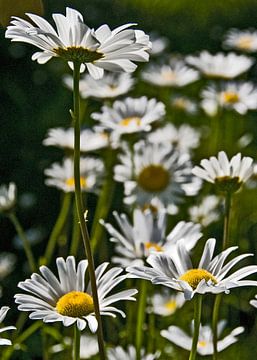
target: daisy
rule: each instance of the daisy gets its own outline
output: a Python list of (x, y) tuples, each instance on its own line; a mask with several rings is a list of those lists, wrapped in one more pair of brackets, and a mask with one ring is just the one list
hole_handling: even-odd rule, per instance
[(257, 308), (257, 293), (255, 296), (255, 299), (250, 300), (250, 304), (256, 308)]
[(0, 212), (5, 213), (7, 213), (13, 210), (16, 205), (16, 201), (17, 189), (15, 184), (11, 182), (9, 185), (1, 185), (0, 188)]
[(219, 88), (216, 84), (212, 84), (203, 90), (201, 95), (203, 99), (201, 105), (204, 110), (207, 114), (211, 116), (215, 116), (220, 108), (230, 109), (235, 111), (242, 115), (246, 114), (248, 110), (257, 110), (257, 89), (252, 82), (247, 82), (239, 83), (231, 82), (222, 84)]
[[(108, 349), (107, 354), (107, 356), (108, 360), (136, 360), (136, 349), (131, 345), (129, 345), (127, 351), (124, 350), (121, 346), (117, 346), (117, 347), (112, 349)], [(158, 358), (159, 357), (159, 353), (153, 354), (145, 354), (145, 352), (142, 348), (140, 360), (154, 360)]]
[(168, 38), (164, 37), (161, 37), (154, 33), (150, 33), (150, 38), (152, 46), (150, 50), (151, 57), (152, 55), (157, 56), (161, 54), (167, 47), (169, 43), (169, 42)]
[(148, 61), (149, 56), (148, 51), (151, 46), (149, 38), (142, 30), (128, 29), (135, 24), (127, 24), (119, 27), (111, 31), (108, 25), (104, 24), (96, 30), (89, 28), (84, 22), (83, 17), (77, 10), (66, 7), (66, 16), (59, 14), (53, 14), (53, 19), (55, 23), (57, 31), (44, 19), (38, 15), (27, 13), (26, 15), (32, 22), (27, 21), (18, 17), (14, 17), (7, 29), (6, 33), (6, 37), (14, 41), (29, 43), (37, 47), (42, 50), (33, 54), (32, 60), (36, 60), (39, 64), (43, 64), (49, 61), (53, 57), (60, 57), (67, 61), (72, 68), (73, 61), (81, 64), (81, 73), (87, 68), (88, 72), (93, 78), (98, 79), (102, 77), (104, 73), (104, 69), (110, 71), (117, 71), (132, 72), (137, 68), (133, 61)]
[(148, 257), (147, 262), (151, 267), (141, 266), (142, 267), (133, 266), (126, 269), (133, 277), (149, 280), (154, 284), (159, 284), (183, 292), (186, 300), (191, 300), (195, 294), (199, 294), (212, 293), (216, 294), (224, 292), (228, 295), (229, 289), (242, 286), (257, 286), (257, 281), (249, 280), (241, 280), (245, 277), (257, 272), (257, 265), (243, 267), (226, 277), (231, 268), (241, 260), (254, 254), (246, 254), (240, 255), (231, 260), (224, 266), (224, 262), (231, 252), (237, 249), (237, 247), (230, 247), (213, 258), (215, 248), (216, 240), (213, 237), (206, 242), (198, 267), (193, 266), (188, 252), (185, 246), (183, 238), (177, 244), (177, 252), (168, 254), (164, 253), (156, 253), (152, 254)]
[(149, 312), (162, 316), (169, 316), (173, 315), (176, 311), (184, 305), (185, 301), (185, 299), (182, 293), (178, 293), (174, 295), (171, 295), (167, 292), (163, 294), (157, 293), (159, 294), (154, 294), (151, 298), (151, 307)]
[(118, 256), (113, 257), (112, 261), (120, 264), (125, 267), (132, 264), (139, 266), (144, 264), (144, 260), (152, 252), (174, 252), (176, 243), (181, 239), (184, 239), (188, 250), (192, 249), (202, 235), (200, 231), (200, 225), (189, 222), (181, 221), (166, 235), (166, 212), (163, 210), (154, 214), (149, 209), (144, 211), (136, 208), (133, 213), (133, 223), (132, 225), (125, 214), (120, 215), (116, 212), (113, 213), (115, 219), (118, 225), (118, 230), (110, 224), (106, 223), (102, 220), (100, 222), (106, 229), (111, 236), (110, 240), (116, 244), (115, 249)]
[[(19, 283), (18, 287), (30, 294), (15, 294), (15, 301), (18, 305), (19, 311), (28, 311), (32, 313), (28, 316), (34, 320), (42, 319), (45, 323), (60, 321), (65, 326), (76, 324), (79, 330), (83, 330), (88, 325), (91, 332), (96, 332), (98, 324), (95, 315), (91, 287), (90, 282), (87, 286), (85, 292), (85, 275), (88, 264), (87, 260), (80, 261), (76, 269), (75, 257), (70, 256), (65, 260), (59, 257), (56, 261), (59, 279), (54, 275), (48, 267), (42, 265), (39, 269), (42, 275), (33, 273), (31, 278)], [(119, 292), (113, 295), (107, 296), (112, 289), (128, 277), (125, 275), (118, 275), (122, 272), (121, 268), (116, 267), (106, 271), (108, 263), (104, 263), (96, 268), (96, 281), (99, 300), (100, 312), (102, 316), (106, 315), (116, 317), (115, 313), (118, 313), (125, 317), (125, 313), (111, 305), (119, 300), (135, 300), (133, 297), (138, 290), (132, 289)]]
[(170, 103), (171, 107), (179, 111), (182, 111), (188, 114), (193, 115), (197, 113), (197, 104), (187, 97), (178, 95), (171, 97)]
[[(135, 82), (130, 73), (107, 73), (100, 79), (96, 80), (87, 74), (83, 75), (81, 79), (79, 84), (80, 94), (82, 98), (87, 98), (92, 97), (98, 99), (109, 99), (117, 97), (125, 94), (131, 90)], [(73, 88), (73, 81), (72, 77), (68, 75), (64, 78), (64, 82), (67, 87), (72, 90)]]
[(196, 223), (200, 223), (201, 225), (205, 227), (214, 222), (218, 220), (220, 216), (220, 212), (218, 211), (217, 207), (220, 201), (219, 200), (217, 196), (213, 195), (210, 195), (205, 197), (199, 205), (191, 206), (188, 211), (189, 212), (190, 220)]
[(14, 269), (16, 261), (16, 257), (13, 253), (5, 252), (1, 252), (0, 257), (0, 279), (1, 281), (9, 275)]
[(165, 105), (161, 102), (157, 102), (155, 98), (148, 100), (145, 96), (138, 98), (131, 98), (129, 97), (122, 101), (117, 100), (113, 103), (112, 107), (106, 106), (101, 107), (101, 113), (95, 113), (91, 114), (92, 118), (99, 121), (101, 127), (102, 127), (107, 131), (113, 132), (113, 137), (115, 133), (118, 137), (123, 134), (138, 133), (136, 132), (151, 131), (151, 124), (156, 121), (161, 119), (165, 114)]
[(124, 149), (125, 153), (120, 155), (120, 164), (115, 166), (114, 171), (114, 176), (115, 180), (124, 183), (125, 193), (124, 204), (137, 204), (143, 207), (148, 206), (153, 198), (158, 197), (159, 201), (166, 207), (170, 204), (176, 204), (182, 201), (184, 195), (192, 196), (197, 193), (201, 185), (196, 178), (191, 176), (191, 165), (188, 154), (180, 154), (167, 144), (160, 143), (156, 144), (146, 143), (142, 141), (134, 144), (134, 155), (132, 156), (128, 149)]
[[(63, 164), (53, 163), (50, 168), (45, 169), (44, 174), (49, 177), (45, 180), (45, 184), (49, 186), (53, 186), (65, 192), (75, 192), (74, 169), (73, 160), (70, 158), (63, 158)], [(80, 175), (81, 189), (82, 191), (91, 192), (97, 192), (101, 182), (103, 176), (104, 168), (103, 162), (99, 159), (87, 157), (80, 159), (80, 169), (81, 177)]]
[(182, 87), (194, 82), (199, 79), (199, 75), (198, 71), (192, 69), (186, 66), (184, 62), (180, 60), (175, 60), (177, 61), (172, 60), (168, 65), (150, 65), (147, 70), (142, 72), (142, 78), (147, 82), (154, 85), (159, 86)]
[(224, 47), (226, 47), (251, 53), (257, 51), (257, 31), (255, 30), (245, 30), (231, 29), (226, 35), (223, 43)]
[[(183, 330), (176, 326), (169, 326), (168, 330), (162, 330), (161, 335), (173, 343), (182, 348), (190, 351), (192, 346), (192, 337), (186, 334)], [(198, 342), (197, 345), (197, 353), (203, 356), (208, 355), (213, 355), (213, 341), (212, 328), (208, 325), (204, 326), (200, 325)], [(222, 339), (217, 341), (217, 348), (218, 352), (222, 351), (234, 343), (238, 341), (237, 336), (244, 332), (244, 327), (238, 327), (233, 330), (226, 336)], [(226, 321), (222, 320), (218, 324), (218, 338), (226, 326)]]
[(149, 134), (148, 141), (152, 143), (169, 143), (177, 150), (181, 153), (190, 153), (192, 149), (198, 148), (200, 141), (200, 132), (188, 125), (184, 124), (176, 128), (173, 124), (167, 124), (166, 126), (155, 131)]
[[(2, 306), (0, 310), (0, 324), (2, 324), (3, 320), (4, 320), (9, 309), (10, 308), (6, 306)], [(6, 339), (0, 338), (0, 346), (3, 345), (12, 345), (12, 342), (8, 339)], [(8, 326), (0, 329), (0, 333), (1, 333), (5, 331), (12, 330), (16, 330), (16, 327), (12, 326)]]
[[(42, 141), (45, 146), (54, 146), (65, 149), (72, 150), (74, 149), (74, 128), (63, 129), (65, 128), (49, 128), (46, 138)], [(80, 148), (81, 152), (85, 152), (94, 151), (108, 146), (108, 135), (102, 132), (96, 132), (90, 129), (82, 129), (80, 136)]]
[(232, 79), (240, 75), (248, 70), (252, 66), (254, 61), (250, 58), (243, 55), (238, 55), (234, 53), (222, 54), (224, 53), (218, 53), (214, 55), (211, 54), (207, 51), (202, 51), (199, 56), (189, 56), (185, 59), (189, 64), (197, 68), (205, 76), (213, 78), (217, 78)]
[(240, 189), (241, 185), (246, 182), (253, 172), (253, 166), (252, 168), (253, 159), (249, 157), (242, 157), (240, 152), (232, 158), (229, 162), (227, 155), (224, 151), (220, 151), (217, 158), (213, 156), (208, 160), (203, 158), (200, 163), (202, 167), (196, 166), (192, 169), (192, 173), (197, 176), (203, 179), (216, 185), (219, 190), (224, 191), (234, 192)]

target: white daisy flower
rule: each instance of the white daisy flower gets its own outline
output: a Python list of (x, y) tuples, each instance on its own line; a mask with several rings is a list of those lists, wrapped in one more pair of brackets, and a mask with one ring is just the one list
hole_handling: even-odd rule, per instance
[[(6, 306), (2, 306), (0, 310), (0, 324), (2, 324), (2, 323), (5, 318), (7, 313), (10, 308)], [(12, 342), (8, 339), (0, 338), (0, 346), (5, 345), (12, 345)], [(0, 333), (4, 332), (5, 331), (12, 330), (16, 330), (16, 327), (12, 326), (6, 326), (8, 327), (3, 327), (0, 329)]]
[[(168, 330), (162, 330), (161, 335), (173, 343), (180, 347), (189, 351), (191, 350), (192, 342), (193, 337), (184, 332), (183, 330), (176, 326), (169, 326)], [(208, 325), (204, 326), (200, 325), (199, 332), (199, 336), (197, 346), (197, 353), (203, 356), (213, 354), (213, 341), (212, 328)], [(244, 327), (238, 327), (233, 330), (225, 337), (217, 342), (217, 348), (218, 352), (222, 351), (231, 345), (238, 341), (237, 336), (244, 332)], [(218, 322), (218, 337), (220, 337), (222, 332), (226, 326), (226, 321), (222, 320)], [(193, 332), (193, 328), (191, 326), (191, 332)]]
[[(42, 141), (45, 146), (54, 146), (65, 149), (74, 150), (74, 128), (67, 128), (69, 129), (61, 128), (49, 128), (46, 138)], [(82, 129), (80, 136), (80, 151), (85, 152), (94, 151), (108, 146), (108, 135), (102, 132), (96, 132), (89, 129)]]
[[(87, 74), (83, 75), (81, 79), (79, 84), (80, 94), (82, 98), (87, 98), (92, 97), (98, 99), (108, 99), (117, 97), (125, 94), (131, 90), (135, 82), (130, 73), (105, 73), (103, 77), (97, 80), (93, 78)], [(72, 90), (73, 88), (73, 80), (71, 76), (67, 75), (64, 79), (64, 82), (67, 87)]]
[(205, 227), (212, 223), (213, 222), (217, 221), (220, 217), (220, 213), (217, 208), (220, 202), (217, 196), (213, 195), (207, 195), (202, 201), (199, 205), (195, 205), (190, 207), (188, 211), (189, 212), (190, 220), (196, 223), (198, 223)]
[(211, 116), (215, 116), (220, 108), (230, 109), (235, 111), (242, 115), (246, 114), (248, 110), (257, 110), (257, 89), (252, 82), (247, 82), (237, 83), (233, 82), (229, 82), (225, 83), (218, 87), (216, 84), (212, 84), (203, 90), (201, 94), (202, 98), (201, 106), (206, 113)]
[(143, 207), (148, 206), (153, 198), (158, 197), (159, 201), (166, 207), (170, 204), (176, 204), (182, 201), (184, 195), (192, 196), (196, 194), (201, 186), (196, 177), (191, 177), (191, 165), (188, 154), (180, 154), (167, 144), (160, 143), (156, 144), (146, 143), (142, 141), (134, 144), (134, 155), (132, 156), (128, 149), (123, 149), (127, 152), (119, 156), (121, 164), (115, 166), (114, 171), (114, 176), (115, 180), (124, 183), (125, 193), (124, 203), (129, 205), (134, 203)]
[(208, 159), (203, 159), (200, 163), (202, 167), (196, 166), (192, 169), (192, 173), (197, 176), (203, 179), (216, 185), (220, 191), (226, 191), (235, 192), (240, 188), (242, 184), (246, 182), (253, 172), (253, 159), (249, 157), (242, 157), (240, 152), (232, 158), (229, 162), (227, 155), (224, 151), (220, 151), (217, 158), (213, 156)]
[(224, 53), (218, 53), (214, 55), (211, 54), (207, 51), (202, 51), (199, 56), (190, 56), (186, 57), (186, 61), (191, 65), (197, 68), (203, 74), (208, 77), (217, 78), (232, 79), (240, 75), (248, 70), (252, 66), (254, 61), (250, 58), (243, 55), (238, 55), (234, 53), (222, 54)]
[(0, 188), (0, 212), (4, 212), (3, 213), (8, 212), (13, 210), (16, 204), (17, 189), (15, 184), (11, 182), (9, 185), (1, 185)]
[(172, 124), (167, 124), (165, 127), (157, 129), (157, 130), (149, 134), (148, 138), (147, 138), (149, 142), (154, 143), (169, 143), (177, 150), (181, 153), (190, 153), (192, 149), (198, 148), (200, 141), (200, 132), (188, 125), (184, 124), (177, 128)]
[(179, 111), (182, 111), (188, 114), (193, 115), (197, 113), (197, 104), (187, 97), (178, 95), (171, 97), (170, 103), (171, 107)]
[(225, 35), (225, 39), (223, 43), (224, 47), (226, 47), (251, 53), (257, 51), (257, 31), (255, 30), (244, 30), (232, 29)]
[(199, 72), (186, 66), (184, 62), (180, 60), (171, 60), (168, 65), (150, 65), (146, 70), (141, 73), (143, 80), (151, 84), (158, 86), (182, 87), (194, 82), (199, 79)]
[[(75, 192), (74, 167), (73, 160), (70, 158), (64, 158), (62, 164), (57, 163), (53, 163), (50, 168), (45, 169), (44, 174), (49, 177), (45, 180), (45, 184), (49, 186), (53, 186), (65, 192)], [(87, 192), (97, 192), (99, 188), (101, 181), (103, 177), (104, 167), (103, 162), (99, 159), (89, 157), (85, 157), (80, 159), (80, 176), (81, 190)]]
[(257, 308), (257, 293), (255, 296), (255, 299), (250, 300), (250, 304), (254, 307)]
[(97, 340), (96, 336), (82, 334), (81, 336), (80, 343), (80, 358), (82, 359), (86, 359), (90, 358), (95, 355), (99, 353), (98, 341)]
[[(131, 344), (130, 346), (129, 344), (127, 352), (120, 346), (115, 347), (117, 348), (111, 348), (107, 350), (107, 356), (108, 360), (136, 360), (136, 350)], [(158, 358), (159, 357), (159, 353), (151, 354), (145, 354), (144, 348), (143, 350), (142, 348), (140, 360), (154, 360)]]
[[(31, 278), (19, 283), (18, 287), (30, 294), (15, 294), (15, 301), (18, 305), (19, 311), (28, 311), (32, 313), (28, 316), (34, 320), (42, 319), (45, 323), (60, 321), (65, 326), (76, 324), (79, 330), (83, 330), (88, 325), (91, 332), (96, 332), (98, 324), (95, 315), (91, 287), (90, 282), (87, 286), (85, 292), (85, 275), (88, 264), (87, 260), (80, 261), (76, 269), (75, 257), (69, 256), (66, 260), (58, 257), (56, 261), (59, 279), (45, 266), (40, 266), (41, 275), (33, 273)], [(122, 272), (121, 268), (116, 267), (106, 271), (108, 263), (103, 263), (95, 269), (100, 311), (102, 316), (106, 315), (116, 317), (115, 313), (118, 313), (125, 317), (125, 313), (111, 305), (119, 300), (136, 300), (132, 297), (138, 292), (134, 289), (126, 290), (117, 293), (113, 295), (107, 296), (112, 289), (127, 278), (127, 275), (118, 275)]]
[(150, 38), (152, 46), (150, 50), (151, 57), (152, 56), (156, 56), (161, 54), (167, 47), (169, 43), (169, 42), (168, 38), (161, 36), (161, 37), (159, 36), (155, 33), (150, 33)]
[(38, 15), (27, 13), (27, 16), (33, 23), (15, 16), (6, 30), (6, 37), (14, 41), (29, 43), (37, 47), (42, 51), (33, 54), (32, 60), (37, 60), (38, 64), (43, 64), (47, 62), (53, 57), (60, 57), (67, 61), (72, 68), (72, 62), (80, 62), (82, 72), (87, 68), (88, 72), (93, 78), (98, 79), (103, 76), (104, 70), (115, 71), (133, 72), (137, 67), (132, 61), (148, 61), (149, 56), (148, 51), (151, 46), (148, 36), (142, 30), (133, 30), (128, 28), (136, 24), (127, 24), (119, 27), (111, 31), (108, 25), (102, 25), (97, 30), (91, 29), (85, 24), (82, 16), (77, 10), (66, 7), (66, 16), (59, 14), (53, 14), (53, 19), (56, 25), (57, 31), (44, 19)]
[(151, 305), (150, 312), (161, 316), (170, 316), (173, 314), (180, 308), (184, 305), (185, 301), (184, 295), (182, 293), (178, 293), (173, 295), (170, 295), (167, 291), (166, 293), (160, 294), (161, 293), (154, 294), (151, 298)]
[(13, 253), (5, 252), (1, 252), (0, 255), (0, 279), (1, 281), (11, 273), (14, 269), (16, 261), (16, 257)]
[(112, 136), (119, 138), (120, 135), (124, 134), (128, 134), (146, 131), (151, 131), (151, 124), (156, 121), (161, 119), (165, 114), (165, 105), (161, 102), (157, 102), (155, 98), (148, 100), (145, 96), (138, 98), (131, 98), (129, 97), (122, 101), (116, 100), (111, 107), (105, 106), (101, 107), (102, 113), (95, 113), (91, 114), (92, 118), (99, 121), (101, 126), (106, 130), (112, 132)]
[(177, 251), (174, 253), (156, 253), (152, 254), (148, 257), (147, 262), (151, 267), (140, 266), (142, 267), (133, 266), (126, 269), (131, 275), (131, 277), (139, 278), (149, 280), (154, 284), (159, 284), (183, 292), (186, 300), (191, 300), (195, 294), (199, 294), (212, 293), (216, 294), (224, 292), (229, 294), (229, 289), (242, 286), (257, 286), (257, 281), (249, 280), (242, 280), (247, 276), (257, 272), (257, 265), (243, 267), (226, 277), (231, 268), (241, 260), (254, 254), (246, 254), (240, 255), (231, 260), (224, 266), (224, 262), (231, 252), (237, 249), (237, 247), (231, 247), (225, 250), (213, 258), (215, 248), (216, 240), (213, 237), (206, 242), (198, 267), (193, 266), (188, 252), (183, 239), (177, 243)]
[(174, 252), (176, 243), (183, 238), (186, 244), (186, 248), (190, 250), (194, 247), (199, 239), (203, 235), (200, 231), (200, 225), (189, 222), (181, 221), (166, 236), (166, 212), (163, 210), (154, 214), (149, 209), (144, 211), (136, 208), (133, 213), (133, 224), (131, 224), (126, 215), (115, 212), (113, 214), (118, 225), (118, 230), (108, 223), (105, 223), (102, 219), (101, 224), (104, 226), (111, 236), (110, 240), (116, 244), (115, 249), (117, 255), (112, 258), (113, 263), (118, 263), (125, 267), (131, 265), (131, 264), (139, 266), (144, 264), (145, 257), (148, 257), (151, 252)]

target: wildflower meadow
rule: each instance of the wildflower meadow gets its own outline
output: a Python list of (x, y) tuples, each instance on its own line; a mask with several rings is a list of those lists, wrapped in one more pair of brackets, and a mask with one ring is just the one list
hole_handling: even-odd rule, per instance
[(197, 4), (193, 1), (102, 0), (50, 2), (46, 0), (26, 0), (13, 2), (0, 1), (1, 43), (1, 137), (0, 221), (1, 237), (0, 266), (0, 360), (80, 360), (181, 360), (185, 359), (248, 360), (257, 358), (257, 182), (256, 143), (257, 125), (257, 5), (253, 0), (207, 1)]

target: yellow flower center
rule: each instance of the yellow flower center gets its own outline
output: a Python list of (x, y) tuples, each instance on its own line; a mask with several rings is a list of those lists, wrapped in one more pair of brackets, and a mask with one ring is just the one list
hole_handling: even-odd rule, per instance
[(168, 71), (163, 71), (162, 75), (163, 79), (170, 82), (174, 82), (176, 79), (176, 74), (172, 71), (170, 71), (166, 70)]
[(52, 50), (58, 55), (67, 61), (71, 61), (73, 62), (75, 61), (81, 63), (93, 62), (103, 57), (103, 54), (99, 53), (96, 51), (92, 51), (88, 49), (81, 46), (68, 46), (70, 47), (62, 48), (57, 48)]
[(173, 106), (178, 109), (183, 110), (185, 110), (187, 107), (187, 101), (185, 99), (181, 98), (178, 98), (173, 101)]
[(147, 242), (143, 245), (145, 245), (145, 249), (147, 250), (154, 249), (154, 250), (160, 252), (158, 251), (162, 251), (162, 247), (159, 245), (155, 243), (149, 242)]
[[(68, 187), (73, 188), (75, 187), (75, 181), (74, 177), (73, 177), (66, 179), (66, 181), (65, 182)], [(80, 177), (80, 180), (81, 188), (86, 188), (87, 186), (86, 178), (84, 177)]]
[(194, 289), (196, 289), (201, 280), (203, 280), (204, 279), (207, 283), (210, 279), (212, 283), (217, 284), (217, 281), (213, 275), (206, 270), (202, 269), (190, 269), (179, 278), (181, 280), (185, 281)]
[(141, 124), (141, 118), (136, 116), (131, 116), (133, 117), (129, 117), (122, 119), (119, 123), (119, 125), (126, 127), (131, 125), (132, 124), (138, 126), (142, 125)]
[(140, 187), (149, 192), (158, 192), (162, 191), (168, 186), (170, 179), (170, 175), (168, 171), (161, 165), (149, 165), (142, 170), (139, 175), (137, 181)]
[(249, 36), (243, 36), (239, 38), (237, 42), (237, 47), (244, 50), (247, 50), (251, 49), (253, 43), (253, 39)]
[(197, 346), (200, 347), (205, 347), (207, 344), (207, 342), (203, 340), (202, 341), (198, 341), (198, 342)]
[(56, 311), (60, 314), (65, 316), (74, 317), (78, 317), (80, 318), (94, 312), (94, 306), (92, 297), (88, 294), (83, 292), (76, 291), (72, 291), (62, 296), (58, 301), (56, 305)]
[(152, 214), (156, 215), (158, 211), (158, 207), (155, 206), (149, 203), (147, 203), (143, 205), (142, 210), (144, 211), (149, 209), (152, 213)]
[(164, 304), (165, 308), (171, 312), (174, 312), (176, 310), (177, 306), (177, 302), (175, 300), (172, 300), (168, 301), (168, 302)]
[(239, 101), (239, 97), (237, 93), (236, 92), (228, 91), (222, 93), (222, 97), (224, 102), (230, 104), (234, 104), (238, 102)]

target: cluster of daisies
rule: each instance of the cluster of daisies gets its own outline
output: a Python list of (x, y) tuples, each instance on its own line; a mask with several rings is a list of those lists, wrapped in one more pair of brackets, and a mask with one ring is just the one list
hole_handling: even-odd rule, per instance
[[(238, 265), (253, 253), (230, 256), (239, 248), (229, 239), (222, 240), (213, 238), (204, 239), (210, 225), (222, 221), (223, 211), (228, 218), (227, 201), (248, 182), (250, 188), (256, 187), (256, 166), (252, 157), (241, 155), (240, 149), (246, 148), (252, 141), (251, 134), (239, 134), (237, 127), (233, 133), (233, 156), (218, 146), (220, 136), (226, 142), (227, 134), (216, 133), (217, 123), (235, 115), (244, 116), (251, 110), (257, 110), (257, 87), (253, 82), (237, 79), (254, 65), (254, 58), (234, 52), (212, 54), (204, 50), (200, 54), (182, 57), (165, 54), (168, 44), (167, 39), (150, 37), (140, 30), (133, 30), (134, 24), (127, 24), (112, 30), (105, 24), (95, 30), (86, 25), (82, 16), (78, 11), (67, 7), (66, 15), (53, 14), (55, 28), (40, 16), (27, 13), (27, 20), (14, 17), (6, 32), (6, 38), (31, 44), (40, 49), (31, 57), (41, 65), (58, 56), (72, 68), (78, 63), (81, 74), (79, 88), (81, 101), (92, 101), (99, 108), (86, 116), (92, 126), (82, 120), (80, 136), (80, 185), (86, 199), (91, 196), (98, 202), (94, 209), (96, 213), (91, 234), (95, 245), (99, 253), (108, 240), (108, 255), (100, 254), (108, 260), (96, 266), (95, 273), (100, 315), (114, 317), (118, 314), (128, 318), (123, 335), (115, 334), (117, 343), (126, 341), (126, 347), (107, 345), (108, 360), (133, 360), (176, 359), (177, 346), (191, 352), (195, 342), (193, 329), (190, 335), (176, 323), (174, 315), (182, 312), (194, 298), (209, 294), (215, 299), (216, 294), (229, 294), (231, 289), (246, 286), (257, 287), (257, 281), (247, 277), (257, 273), (257, 265)], [(0, 187), (0, 211), (12, 221), (22, 241), (32, 274), (30, 278), (17, 284), (23, 292), (14, 295), (19, 310), (29, 312), (29, 318), (47, 323), (61, 322), (65, 328), (73, 325), (82, 333), (79, 358), (89, 358), (98, 354), (97, 340), (86, 332), (96, 333), (99, 329), (93, 296), (93, 285), (88, 276), (89, 260), (79, 253), (80, 245), (73, 247), (72, 255), (56, 258), (57, 275), (45, 264), (38, 267), (30, 246), (30, 242), (17, 219), (17, 191), (14, 182)], [(45, 253), (54, 252), (59, 242), (52, 242), (59, 225), (59, 235), (65, 231), (65, 224), (71, 211), (72, 202), (65, 203), (67, 193), (73, 197), (75, 190), (74, 167), (74, 127), (55, 127), (48, 130), (43, 145), (61, 148), (63, 159), (45, 169), (45, 184), (56, 188), (64, 193), (62, 211), (49, 240), (54, 247)], [(223, 48), (252, 53), (257, 52), (257, 36), (255, 31), (240, 31), (233, 29), (226, 35)], [(215, 351), (211, 324), (201, 324), (195, 350), (201, 355), (212, 355)], [(222, 351), (237, 341), (244, 328), (240, 325), (221, 337), (227, 321), (221, 319), (217, 325), (217, 352)], [(53, 354), (71, 350), (70, 335), (48, 349)], [(16, 259), (10, 258), (7, 264), (0, 265), (0, 280), (12, 271)], [(155, 96), (133, 96), (133, 90), (140, 82)], [(187, 93), (187, 88), (196, 82), (204, 85), (194, 98)], [(138, 77), (132, 76), (137, 66), (134, 62), (147, 62), (150, 54), (153, 60), (138, 71)], [(64, 86), (73, 92), (73, 77), (66, 74), (63, 79)], [(111, 209), (114, 195), (123, 205), (123, 209)], [(206, 126), (195, 126), (196, 115), (206, 120)], [(0, 323), (4, 320), (9, 307), (3, 306), (0, 312)], [(120, 301), (134, 301), (140, 299), (136, 315), (136, 304), (120, 305)], [(137, 327), (136, 342), (131, 333), (137, 321), (142, 321)], [(158, 320), (153, 326), (154, 318), (164, 317), (165, 329)], [(214, 132), (217, 136), (215, 147), (209, 146)], [(149, 330), (149, 345), (143, 335), (143, 329)], [(9, 339), (0, 339), (0, 345), (12, 345)], [(249, 300), (251, 305), (257, 308), (257, 300)], [(207, 158), (196, 160), (200, 155), (208, 154)], [(12, 325), (0, 330), (15, 330)], [(208, 116), (216, 120), (210, 122)]]

